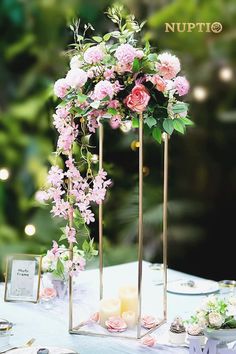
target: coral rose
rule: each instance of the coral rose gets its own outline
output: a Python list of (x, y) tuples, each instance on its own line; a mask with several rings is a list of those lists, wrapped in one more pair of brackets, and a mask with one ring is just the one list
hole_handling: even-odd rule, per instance
[(43, 299), (52, 299), (56, 297), (57, 293), (55, 289), (53, 288), (48, 288), (50, 287), (42, 289), (41, 294), (40, 292), (40, 297)]
[(106, 326), (108, 331), (111, 332), (122, 332), (126, 330), (127, 329), (127, 325), (125, 321), (120, 317), (110, 317), (105, 323)]
[(159, 322), (155, 317), (147, 315), (146, 315), (141, 318), (141, 324), (144, 328), (149, 329), (150, 329), (156, 326)]
[(154, 346), (156, 342), (155, 338), (149, 335), (144, 336), (141, 340), (141, 343), (144, 345), (149, 347), (153, 347)]
[(148, 91), (145, 86), (141, 84), (137, 84), (132, 90), (130, 94), (126, 97), (125, 101), (124, 101), (127, 106), (127, 107), (136, 112), (140, 113), (144, 111), (150, 99), (150, 95)]

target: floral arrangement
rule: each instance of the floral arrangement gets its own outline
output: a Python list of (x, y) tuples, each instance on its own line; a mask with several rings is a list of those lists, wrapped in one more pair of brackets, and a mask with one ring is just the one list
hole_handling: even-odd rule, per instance
[(53, 278), (65, 281), (67, 281), (69, 276), (78, 275), (79, 271), (83, 271), (86, 264), (86, 261), (84, 257), (84, 253), (81, 249), (80, 251), (77, 246), (73, 246), (73, 263), (70, 259), (69, 251), (65, 245), (61, 245), (59, 246), (57, 242), (53, 240), (53, 246), (51, 250), (48, 250), (46, 255), (42, 259), (42, 267), (43, 271), (51, 274)]
[[(184, 134), (186, 126), (193, 124), (188, 115), (188, 105), (178, 99), (188, 93), (189, 83), (185, 77), (179, 75), (181, 68), (180, 61), (176, 56), (166, 52), (158, 54), (151, 48), (148, 40), (144, 45), (136, 39), (145, 23), (138, 24), (133, 15), (125, 15), (121, 5), (108, 9), (107, 15), (118, 28), (102, 36), (87, 37), (87, 33), (94, 30), (90, 24), (84, 26), (82, 30), (79, 21), (70, 26), (74, 34), (74, 43), (69, 53), (71, 58), (69, 70), (66, 75), (55, 82), (54, 93), (61, 100), (53, 116), (53, 123), (59, 135), (57, 143), (56, 158), (60, 163), (56, 161), (48, 173), (47, 184), (44, 190), (37, 193), (37, 200), (52, 202), (52, 215), (63, 218), (68, 221), (60, 240), (66, 239), (70, 245), (76, 244), (79, 237), (85, 235), (89, 237), (88, 225), (96, 220), (91, 208), (93, 204), (101, 204), (105, 197), (107, 189), (111, 183), (103, 169), (97, 170), (93, 160), (91, 139), (100, 125), (108, 123), (112, 129), (131, 127), (135, 128), (139, 127), (139, 120), (143, 119), (146, 134), (152, 136), (156, 142), (162, 143), (162, 133), (172, 134), (174, 130)], [(86, 256), (96, 255), (92, 239), (84, 242), (82, 248)], [(80, 269), (75, 262), (70, 267)]]
[(204, 299), (202, 304), (197, 310), (195, 315), (191, 317), (191, 323), (197, 324), (203, 328), (214, 329), (219, 329), (236, 328), (236, 297), (230, 297), (226, 299), (221, 298), (214, 295), (210, 295), (210, 296)]

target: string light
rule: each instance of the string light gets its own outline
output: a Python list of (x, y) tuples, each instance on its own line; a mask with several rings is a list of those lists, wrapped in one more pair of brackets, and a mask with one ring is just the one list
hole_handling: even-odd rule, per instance
[(135, 140), (133, 140), (130, 145), (131, 149), (134, 151), (136, 151), (139, 147), (140, 146), (139, 141)]
[(35, 226), (31, 224), (27, 224), (29, 225), (26, 225), (24, 230), (26, 235), (29, 236), (33, 236), (35, 234), (36, 230)]
[(205, 101), (208, 95), (208, 92), (206, 88), (202, 86), (196, 86), (193, 90), (193, 96), (195, 100), (201, 102)]
[(222, 67), (219, 71), (219, 78), (223, 81), (227, 82), (232, 80), (233, 78), (233, 72), (232, 68), (228, 67)]
[(5, 181), (9, 178), (9, 173), (8, 169), (4, 168), (1, 168), (0, 171), (0, 180)]

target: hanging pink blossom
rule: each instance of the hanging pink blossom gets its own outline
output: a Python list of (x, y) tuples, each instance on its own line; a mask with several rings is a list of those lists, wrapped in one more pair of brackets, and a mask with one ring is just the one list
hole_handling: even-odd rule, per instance
[(64, 175), (63, 170), (57, 166), (55, 165), (56, 166), (52, 166), (48, 173), (47, 182), (51, 184), (53, 186), (57, 187), (61, 185), (63, 181)]
[(65, 229), (65, 234), (67, 238), (69, 243), (77, 243), (76, 238), (76, 232), (75, 228), (71, 227), (70, 227), (67, 225)]
[(92, 210), (86, 209), (85, 211), (81, 213), (82, 217), (84, 218), (86, 223), (89, 224), (90, 224), (90, 223), (95, 221), (94, 214), (90, 211)]
[(121, 116), (119, 115), (116, 115), (112, 116), (112, 117), (109, 122), (112, 129), (116, 129), (120, 127), (121, 123)]

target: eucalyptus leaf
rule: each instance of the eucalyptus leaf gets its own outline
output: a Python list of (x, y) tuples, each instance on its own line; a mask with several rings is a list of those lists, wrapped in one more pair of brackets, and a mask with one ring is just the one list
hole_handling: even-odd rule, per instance
[(161, 144), (162, 140), (162, 132), (160, 128), (156, 127), (154, 127), (154, 129), (152, 131), (152, 135), (155, 140), (160, 144)]
[(164, 119), (163, 123), (163, 127), (166, 132), (170, 135), (172, 134), (174, 129), (173, 124), (173, 120), (168, 118), (166, 119)]
[(180, 118), (183, 123), (187, 126), (193, 126), (194, 124), (194, 122), (189, 119), (185, 117), (184, 118)]
[(183, 102), (179, 103), (177, 103), (172, 106), (173, 112), (175, 113), (179, 113), (186, 112), (188, 108), (188, 105)]
[(179, 119), (174, 119), (173, 121), (173, 125), (174, 129), (182, 134), (186, 133), (185, 132), (185, 128), (184, 123), (181, 123), (183, 122)]
[(151, 116), (150, 116), (145, 119), (145, 123), (147, 124), (149, 128), (151, 128), (155, 125), (156, 125), (157, 122), (155, 118)]
[(155, 53), (151, 53), (148, 55), (148, 59), (153, 62), (158, 60), (157, 54)]

